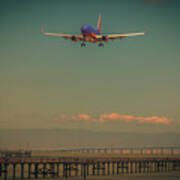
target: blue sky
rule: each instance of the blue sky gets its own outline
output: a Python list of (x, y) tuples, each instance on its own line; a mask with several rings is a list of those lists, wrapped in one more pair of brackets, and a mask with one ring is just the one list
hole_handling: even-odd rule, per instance
[[(135, 0), (108, 1), (104, 0), (95, 1), (89, 0), (84, 1), (80, 0), (75, 1), (71, 0), (37, 1), (34, 0), (30, 1), (5, 1), (1, 3), (0, 12), (1, 19), (0, 24), (0, 111), (0, 125), (2, 129), (21, 128), (48, 128), (89, 129), (119, 131), (146, 131), (150, 132), (157, 131), (174, 131), (179, 132), (180, 124), (180, 73), (179, 48), (180, 40), (178, 32), (180, 27), (179, 16), (180, 4), (177, 0), (169, 1)], [(148, 35), (144, 37), (137, 37), (109, 42), (103, 48), (99, 48), (96, 44), (88, 44), (87, 48), (81, 48), (79, 42), (76, 43), (55, 37), (49, 37), (41, 35), (41, 28), (43, 25), (48, 32), (72, 33), (79, 34), (81, 25), (85, 24), (96, 25), (99, 12), (102, 14), (102, 31), (104, 34), (109, 33), (120, 33), (149, 31)], [(166, 117), (171, 123), (168, 125), (160, 124), (146, 123), (133, 120), (129, 123), (122, 119), (114, 121), (110, 120), (104, 123), (94, 122), (84, 122), (83, 119), (72, 119), (72, 116), (76, 116), (79, 114), (87, 114), (93, 119), (97, 119), (103, 114), (110, 114), (114, 112), (120, 115), (130, 115), (134, 117)], [(60, 116), (65, 113), (69, 118), (69, 120), (63, 120)]]

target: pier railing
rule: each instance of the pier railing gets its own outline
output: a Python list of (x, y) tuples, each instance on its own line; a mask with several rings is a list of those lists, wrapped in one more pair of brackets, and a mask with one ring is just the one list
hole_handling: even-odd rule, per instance
[[(65, 153), (88, 153), (92, 154), (101, 153), (108, 154), (112, 153), (128, 155), (164, 155), (180, 155), (180, 147), (178, 146), (174, 146), (170, 147), (125, 147), (127, 148), (118, 147), (114, 148), (116, 147), (92, 148), (81, 148), (67, 149), (53, 150), (54, 152)], [(45, 150), (47, 151), (52, 151), (51, 149), (49, 150)], [(41, 152), (41, 150), (37, 150), (37, 151)]]

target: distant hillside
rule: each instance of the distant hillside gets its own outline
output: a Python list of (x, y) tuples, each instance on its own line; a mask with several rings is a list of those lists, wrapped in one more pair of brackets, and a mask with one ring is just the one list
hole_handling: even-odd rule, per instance
[(98, 147), (131, 147), (154, 146), (176, 146), (176, 145), (180, 146), (180, 134), (172, 133), (164, 133), (154, 134), (146, 133), (148, 134), (142, 133), (119, 133), (101, 132), (70, 130), (44, 130), (0, 130), (0, 149), (18, 149), (22, 148), (24, 149), (28, 148), (35, 149), (56, 149), (67, 148)]

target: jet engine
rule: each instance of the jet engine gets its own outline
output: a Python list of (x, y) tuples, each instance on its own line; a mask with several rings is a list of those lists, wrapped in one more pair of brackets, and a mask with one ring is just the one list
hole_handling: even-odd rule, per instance
[(109, 38), (106, 36), (102, 36), (102, 41), (107, 42), (109, 41)]
[(73, 42), (77, 42), (78, 40), (79, 39), (75, 36), (72, 36), (71, 39)]

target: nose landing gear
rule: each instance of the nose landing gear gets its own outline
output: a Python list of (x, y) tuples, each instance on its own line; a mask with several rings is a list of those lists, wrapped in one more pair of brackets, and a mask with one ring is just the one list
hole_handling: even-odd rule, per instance
[(99, 43), (98, 46), (100, 47), (104, 47), (104, 44), (103, 43)]

